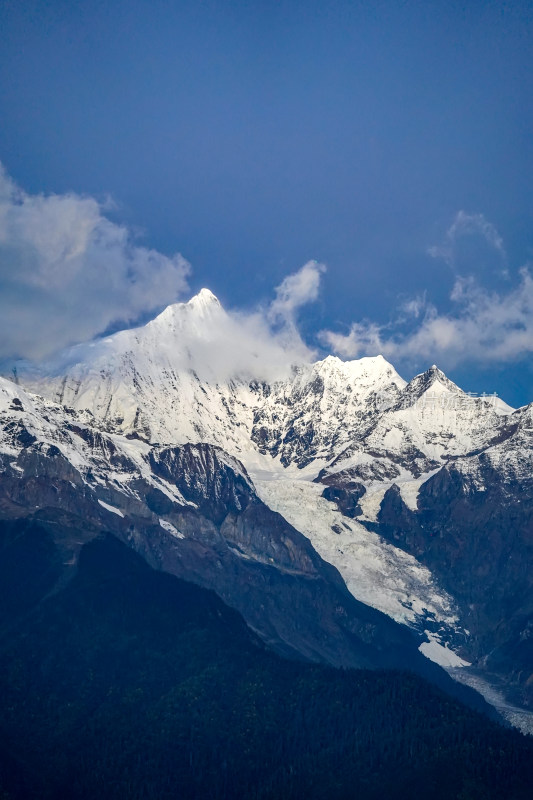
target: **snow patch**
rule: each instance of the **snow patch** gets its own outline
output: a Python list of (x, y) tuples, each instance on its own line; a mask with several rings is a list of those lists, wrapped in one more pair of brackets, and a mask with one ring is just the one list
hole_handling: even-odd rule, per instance
[(162, 528), (169, 533), (170, 533), (177, 538), (184, 539), (185, 537), (173, 524), (166, 520), (159, 518), (159, 523)]
[(421, 653), (427, 658), (440, 666), (447, 668), (462, 668), (471, 666), (470, 662), (465, 661), (461, 658), (445, 644), (444, 646), (440, 643), (438, 635), (426, 630), (425, 633), (429, 641), (422, 643), (418, 648)]
[(119, 516), (124, 519), (124, 514), (117, 508), (111, 505), (106, 503), (98, 498), (98, 503), (106, 510)]

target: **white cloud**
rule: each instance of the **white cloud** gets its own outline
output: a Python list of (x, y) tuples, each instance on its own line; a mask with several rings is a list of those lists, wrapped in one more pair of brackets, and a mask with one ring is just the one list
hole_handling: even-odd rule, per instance
[(394, 326), (379, 326), (371, 322), (354, 322), (346, 335), (328, 331), (321, 331), (321, 341), (342, 357), (351, 358), (380, 353), (393, 360), (412, 361), (438, 361), (447, 368), (461, 362), (492, 363), (515, 361), (533, 352), (533, 279), (529, 269), (522, 268), (518, 285), (504, 293), (487, 290), (472, 278), (457, 278), (450, 296), (453, 311), (442, 315), (432, 304), (426, 304), (423, 318), (418, 327), (407, 333), (393, 333)]
[(406, 319), (413, 318), (418, 319), (426, 309), (428, 304), (427, 299), (427, 293), (424, 292), (403, 302), (400, 308), (400, 312)]
[[(70, 193), (61, 195), (30, 195), (16, 185), (0, 166), (0, 360), (23, 358), (33, 360), (53, 359), (56, 363), (82, 356), (85, 346), (70, 348), (73, 344), (89, 342), (114, 324), (123, 328), (140, 317), (178, 300), (187, 287), (186, 279), (191, 267), (180, 254), (170, 257), (138, 245), (126, 227), (113, 222), (105, 216), (106, 207), (93, 198)], [(281, 282), (270, 305), (250, 312), (220, 312), (214, 320), (207, 319), (201, 335), (188, 338), (195, 367), (217, 377), (239, 374), (274, 376), (292, 364), (310, 360), (315, 354), (302, 340), (296, 326), (297, 312), (306, 304), (317, 298), (324, 265), (311, 261)]]
[[(272, 382), (287, 376), (294, 366), (314, 360), (316, 354), (302, 340), (295, 328), (284, 328), (274, 331), (263, 313), (259, 311), (249, 313), (234, 311), (227, 312), (221, 308), (208, 319), (203, 319), (201, 331), (184, 331), (182, 354), (182, 368), (195, 370), (202, 380), (215, 383), (234, 378)], [(177, 358), (175, 342), (172, 359)]]
[[(353, 358), (380, 353), (393, 361), (414, 364), (437, 361), (448, 369), (459, 363), (500, 363), (516, 361), (533, 352), (533, 279), (527, 266), (520, 271), (514, 286), (506, 265), (507, 257), (503, 240), (495, 227), (481, 214), (469, 214), (459, 211), (445, 235), (444, 243), (428, 250), (432, 257), (443, 259), (455, 273), (454, 285), (450, 294), (450, 310), (444, 313), (428, 301), (426, 291), (400, 305), (395, 319), (390, 324), (380, 325), (368, 320), (354, 322), (346, 334), (328, 330), (320, 331), (319, 338), (322, 343), (344, 358)], [(483, 266), (483, 274), (506, 278), (506, 289), (498, 291), (488, 289), (473, 275), (463, 276), (458, 274), (464, 240), (475, 236), (476, 246), (469, 254), (468, 264), (475, 271)], [(492, 271), (487, 268), (491, 255), (497, 259), (498, 269)]]
[(287, 325), (294, 325), (296, 312), (303, 306), (318, 299), (321, 277), (326, 269), (325, 265), (311, 259), (302, 267), (297, 272), (287, 276), (275, 290), (275, 298), (268, 311), (268, 319), (273, 323), (279, 323)]
[(60, 195), (29, 195), (15, 185), (0, 165), (0, 358), (12, 357), (41, 358), (73, 342), (88, 340), (113, 324), (132, 322), (141, 315), (177, 300), (185, 288), (189, 265), (180, 254), (170, 257), (136, 244), (128, 229), (105, 218), (103, 206), (94, 199), (72, 193)]
[[(0, 358), (42, 359), (76, 342), (87, 342), (113, 324), (130, 322), (142, 315), (176, 301), (185, 289), (190, 266), (179, 254), (170, 257), (138, 245), (126, 228), (107, 219), (104, 207), (93, 198), (76, 195), (29, 195), (16, 186), (0, 167)], [(499, 292), (486, 289), (474, 278), (456, 277), (450, 297), (451, 309), (444, 314), (428, 301), (425, 293), (403, 302), (393, 323), (384, 326), (368, 320), (354, 322), (345, 334), (326, 329), (318, 335), (322, 345), (346, 359), (381, 353), (395, 362), (439, 362), (447, 368), (461, 362), (493, 363), (514, 361), (533, 352), (533, 276), (524, 267), (515, 286)], [(194, 340), (194, 363), (217, 379), (238, 374), (273, 378), (292, 364), (309, 361), (316, 355), (301, 338), (296, 323), (299, 309), (317, 299), (325, 265), (311, 260), (280, 283), (270, 306), (250, 312), (224, 312)], [(460, 238), (475, 233), (505, 261), (505, 246), (496, 229), (481, 214), (469, 215), (459, 211), (442, 244), (429, 252), (455, 266), (455, 248)]]
[(319, 340), (335, 354), (343, 358), (350, 359), (368, 355), (385, 354), (386, 344), (382, 337), (382, 328), (375, 323), (365, 321), (352, 323), (348, 333), (344, 334), (328, 330), (324, 330), (319, 333)]
[(315, 261), (309, 261), (297, 271), (285, 277), (279, 286), (274, 289), (275, 296), (270, 306), (249, 312), (235, 311), (225, 312), (220, 308), (207, 324), (202, 324), (202, 336), (188, 345), (195, 368), (201, 370), (205, 380), (214, 377), (218, 380), (234, 376), (271, 381), (284, 377), (295, 365), (312, 362), (318, 354), (302, 340), (296, 324), (296, 316), (299, 309), (317, 299), (322, 275), (327, 267)]

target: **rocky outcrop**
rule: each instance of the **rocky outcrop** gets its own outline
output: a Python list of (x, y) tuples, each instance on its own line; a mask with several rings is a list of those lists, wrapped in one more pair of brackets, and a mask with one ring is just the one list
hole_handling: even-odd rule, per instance
[(473, 463), (457, 462), (442, 469), (420, 487), (417, 510), (410, 510), (403, 501), (398, 487), (394, 486), (386, 492), (378, 516), (378, 531), (385, 538), (414, 555), (428, 567), (455, 599), (460, 609), (462, 622), (471, 634), (465, 644), (467, 657), (509, 683), (522, 702), (533, 706), (533, 689), (530, 633), (533, 617), (533, 480), (512, 481), (498, 470), (486, 455), (480, 454)]
[(321, 472), (315, 481), (326, 485), (321, 496), (331, 502), (335, 503), (343, 515), (352, 518), (360, 516), (362, 512), (359, 502), (366, 492), (364, 484), (355, 480), (344, 472), (334, 473), (329, 474)]

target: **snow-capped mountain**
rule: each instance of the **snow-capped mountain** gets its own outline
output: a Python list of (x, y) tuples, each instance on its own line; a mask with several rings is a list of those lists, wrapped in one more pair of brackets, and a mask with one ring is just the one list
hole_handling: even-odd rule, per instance
[[(101, 428), (112, 432), (135, 433), (150, 442), (178, 443), (203, 441), (224, 446), (227, 450), (239, 452), (249, 446), (250, 410), (250, 390), (245, 380), (219, 381), (217, 374), (217, 355), (206, 359), (205, 354), (218, 349), (222, 329), (226, 330), (233, 323), (209, 290), (203, 290), (190, 301), (170, 306), (143, 328), (124, 331), (90, 344), (73, 348), (57, 362), (46, 367), (44, 372), (24, 376), (24, 385), (64, 406), (89, 412)], [(198, 372), (198, 363), (202, 363), (202, 374)]]
[(339, 574), (319, 556), (306, 537), (261, 501), (242, 463), (214, 445), (154, 446), (138, 439), (99, 431), (83, 416), (25, 391), (9, 381), (0, 378), (0, 521), (47, 528), (62, 558), (57, 565), (57, 581), (64, 582), (75, 567), (82, 546), (103, 531), (109, 531), (144, 556), (151, 565), (214, 590), (230, 605), (240, 611), (251, 627), (270, 645), (284, 654), (346, 666), (364, 667), (389, 666), (414, 669), (429, 677), (433, 674), (418, 654), (413, 636), (382, 614), (357, 601), (348, 592)]
[(228, 376), (218, 368), (224, 350), (234, 345), (233, 321), (210, 292), (204, 289), (188, 303), (173, 304), (142, 328), (122, 332), (90, 344), (78, 346), (39, 372), (21, 372), (24, 386), (74, 410), (89, 412), (103, 429), (126, 434), (135, 432), (149, 441), (162, 443), (209, 442), (236, 453), (258, 452), (278, 459), (284, 467), (318, 465), (352, 467), (361, 460), (360, 472), (370, 478), (372, 466), (365, 470), (362, 464), (371, 463), (378, 474), (385, 462), (393, 477), (400, 477), (400, 467), (421, 475), (448, 456), (457, 456), (483, 447), (511, 409), (497, 398), (472, 398), (457, 387), (435, 366), (407, 384), (382, 356), (346, 362), (331, 356), (312, 364), (293, 364), (283, 379), (266, 382), (247, 356), (240, 370), (238, 358), (233, 358), (233, 371)]
[[(94, 525), (105, 519), (127, 527), (125, 520), (144, 519), (124, 537), (161, 567), (216, 589), (268, 639), (336, 663), (350, 663), (345, 644), (317, 645), (324, 627), (302, 610), (307, 632), (295, 638), (295, 626), (282, 626), (283, 609), (251, 612), (242, 592), (231, 592), (229, 578), (220, 580), (221, 570), (245, 572), (270, 565), (286, 574), (305, 574), (305, 604), (319, 603), (326, 619), (331, 605), (309, 592), (308, 578), (317, 570), (327, 584), (327, 563), (338, 569), (338, 580), (356, 600), (421, 633), (423, 653), (445, 666), (484, 665), (492, 647), (507, 647), (491, 671), (523, 688), (528, 681), (523, 669), (517, 678), (506, 654), (527, 627), (533, 610), (533, 585), (521, 578), (521, 601), (511, 583), (519, 573), (503, 566), (512, 537), (526, 573), (532, 562), (530, 506), (520, 504), (520, 495), (530, 498), (533, 424), (531, 406), (515, 411), (496, 397), (474, 397), (462, 391), (435, 366), (406, 383), (382, 356), (345, 362), (331, 356), (315, 363), (288, 363), (269, 376), (255, 347), (239, 336), (238, 323), (206, 289), (189, 302), (172, 305), (145, 326), (75, 348), (41, 369), (19, 368), (19, 386), (4, 379), (0, 387), (0, 457), (11, 487), (1, 502), (5, 513), (16, 513), (16, 478), (22, 476), (28, 506), (28, 480), (49, 474), (58, 451), (67, 482), (82, 487)], [(465, 575), (504, 576), (496, 601), (483, 605), (482, 592), (465, 591)], [(490, 569), (468, 538), (479, 540), (498, 503), (498, 524), (489, 549), (498, 566)], [(223, 540), (224, 557), (215, 570), (211, 556), (202, 566), (198, 541), (215, 553)], [(491, 625), (505, 626), (506, 614), (514, 620), (509, 640), (491, 635)], [(276, 539), (273, 512), (286, 526), (280, 542)], [(218, 529), (207, 536), (202, 518)], [(231, 489), (223, 487), (229, 469)], [(446, 537), (453, 527), (453, 547)]]
[(328, 462), (352, 443), (379, 410), (384, 399), (391, 403), (398, 398), (406, 383), (382, 356), (344, 363), (331, 355), (322, 361), (299, 367), (291, 380), (278, 382), (267, 389), (255, 407), (251, 437), (261, 451), (279, 459), (284, 466), (295, 465), (301, 468), (312, 463)]

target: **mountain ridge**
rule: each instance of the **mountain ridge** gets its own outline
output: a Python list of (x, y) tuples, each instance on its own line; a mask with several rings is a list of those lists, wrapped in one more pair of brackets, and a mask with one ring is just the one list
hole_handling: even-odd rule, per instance
[[(28, 454), (20, 469), (39, 468), (39, 441), (58, 448), (75, 469), (81, 468), (82, 482), (92, 473), (100, 476), (103, 503), (127, 515), (139, 482), (148, 480), (153, 493), (161, 492), (171, 502), (184, 502), (178, 483), (172, 488), (149, 454), (172, 448), (205, 445), (223, 450), (229, 459), (237, 459), (267, 507), (278, 511), (342, 577), (354, 598), (427, 635), (425, 654), (448, 663), (450, 648), (456, 651), (458, 663), (481, 662), (484, 656), (473, 640), (491, 641), (488, 631), (475, 631), (460, 590), (438, 560), (425, 561), (420, 542), (415, 550), (390, 531), (383, 516), (394, 495), (397, 523), (417, 514), (420, 497), (441, 475), (442, 502), (446, 502), (446, 470), (453, 468), (477, 493), (485, 490), (489, 464), (508, 499), (501, 526), (508, 525), (531, 469), (531, 405), (515, 411), (494, 396), (476, 397), (464, 392), (434, 365), (407, 383), (381, 355), (347, 362), (330, 355), (319, 362), (285, 365), (284, 377), (269, 381), (251, 373), (223, 374), (210, 364), (222, 358), (228, 342), (236, 346), (234, 322), (208, 289), (187, 302), (169, 306), (156, 319), (133, 331), (124, 331), (75, 351), (85, 358), (61, 371), (42, 369), (40, 374), (21, 369), (17, 376), (19, 387), (2, 380), (0, 459), (24, 451)], [(73, 445), (76, 425), (92, 443), (90, 453)], [(231, 364), (257, 363), (237, 356)], [(504, 587), (502, 602), (512, 589)], [(111, 464), (118, 457), (119, 472)], [(38, 395), (24, 393), (23, 385)], [(229, 509), (228, 495), (222, 511)]]

